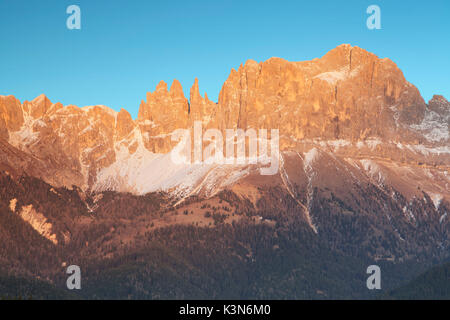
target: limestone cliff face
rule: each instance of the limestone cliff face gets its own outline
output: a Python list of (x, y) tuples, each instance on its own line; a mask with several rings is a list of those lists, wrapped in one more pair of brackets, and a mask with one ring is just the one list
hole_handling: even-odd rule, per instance
[(198, 78), (195, 81), (190, 91), (190, 101), (184, 95), (182, 87), (178, 80), (174, 80), (169, 91), (165, 82), (161, 81), (157, 86), (155, 91), (147, 93), (147, 101), (142, 101), (140, 107), (137, 121), (141, 130), (146, 148), (153, 152), (167, 152), (175, 145), (171, 140), (170, 134), (175, 130), (182, 128), (189, 128), (193, 126), (194, 121), (202, 121), (206, 127), (216, 127), (217, 105), (208, 99), (207, 94), (204, 99), (199, 92)]
[(189, 105), (188, 101), (184, 96), (181, 85), (178, 80), (174, 80), (169, 92), (165, 82), (161, 81), (156, 88), (155, 92), (151, 92), (147, 93), (147, 101), (142, 101), (140, 107), (137, 121), (144, 140), (145, 147), (153, 152), (164, 152), (171, 148), (170, 138), (168, 134), (179, 128), (186, 128), (188, 124)]
[(98, 168), (102, 168), (109, 165), (115, 161), (114, 143), (115, 135), (116, 112), (104, 106), (96, 106), (80, 108), (71, 105), (64, 107), (59, 103), (52, 104), (46, 96), (42, 95), (30, 102), (26, 101), (22, 104), (8, 97), (2, 99), (7, 101), (2, 105), (12, 112), (1, 113), (3, 121), (7, 123), (8, 135), (1, 136), (12, 145), (32, 156), (37, 160), (43, 160), (48, 171), (42, 172), (43, 176), (53, 177), (48, 181), (56, 185), (74, 185), (86, 187), (95, 180), (95, 176)]
[[(100, 171), (122, 161), (120, 166), (127, 166), (127, 158), (132, 157), (138, 166), (143, 166), (143, 159), (152, 153), (161, 154), (169, 152), (175, 144), (171, 139), (172, 131), (181, 128), (192, 128), (194, 121), (202, 121), (204, 129), (263, 128), (280, 130), (281, 150), (290, 150), (307, 141), (345, 141), (351, 145), (363, 145), (370, 140), (408, 145), (423, 145), (448, 149), (449, 141), (448, 129), (450, 108), (447, 100), (441, 96), (435, 96), (427, 106), (416, 87), (406, 81), (400, 69), (390, 59), (382, 59), (360, 48), (342, 44), (320, 58), (302, 62), (290, 62), (276, 57), (260, 63), (250, 60), (231, 72), (221, 89), (217, 104), (200, 94), (198, 78), (194, 80), (189, 99), (185, 97), (180, 82), (174, 79), (169, 91), (167, 84), (161, 80), (154, 92), (147, 93), (146, 102), (142, 100), (137, 119), (133, 120), (127, 110), (116, 112), (104, 106), (76, 107), (53, 103), (44, 95), (22, 103), (12, 96), (0, 96), (0, 158), (2, 167), (10, 169), (15, 166), (11, 159), (17, 159), (22, 171), (37, 175), (55, 186), (77, 186), (88, 190), (95, 184)], [(389, 149), (383, 154), (379, 147), (376, 152), (384, 157), (396, 157), (396, 152)], [(415, 162), (443, 163), (429, 157)], [(131, 174), (121, 172), (119, 180)], [(353, 155), (360, 151), (355, 149), (347, 151)]]
[(233, 70), (220, 92), (219, 103), (222, 122), (225, 127), (256, 127), (279, 128), (283, 135), (296, 139), (314, 138), (327, 139), (348, 139), (353, 141), (371, 136), (375, 136), (388, 139), (394, 138), (400, 124), (416, 124), (422, 122), (426, 106), (417, 89), (406, 81), (402, 73), (390, 59), (380, 59), (365, 50), (347, 45), (342, 45), (328, 53), (322, 58), (304, 62), (290, 62), (277, 58), (273, 58), (261, 63), (249, 61), (237, 71)]

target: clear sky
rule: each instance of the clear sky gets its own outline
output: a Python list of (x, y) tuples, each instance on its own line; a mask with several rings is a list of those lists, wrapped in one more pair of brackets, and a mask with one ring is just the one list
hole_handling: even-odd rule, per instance
[[(389, 57), (402, 69), (408, 81), (416, 85), (427, 101), (435, 94), (442, 94), (450, 100), (450, 0), (411, 1), (393, 0), (317, 0), (311, 1), (295, 0), (259, 1), (241, 0), (186, 0), (182, 1), (124, 0), (0, 0), (0, 95), (12, 94), (21, 100), (30, 100), (44, 92), (52, 101), (81, 106), (103, 104), (117, 110), (123, 107), (136, 117), (140, 101), (162, 80), (170, 84), (175, 78), (181, 81), (187, 98), (195, 77), (199, 78), (200, 91), (216, 101), (222, 85), (232, 68), (236, 68), (248, 59), (263, 61), (274, 56), (293, 61), (309, 60), (323, 55), (331, 49), (343, 43), (359, 46), (382, 57)], [(366, 27), (367, 7), (376, 3), (381, 9), (381, 30), (370, 30)], [(66, 8), (73, 3), (81, 8), (81, 30), (68, 30)]]

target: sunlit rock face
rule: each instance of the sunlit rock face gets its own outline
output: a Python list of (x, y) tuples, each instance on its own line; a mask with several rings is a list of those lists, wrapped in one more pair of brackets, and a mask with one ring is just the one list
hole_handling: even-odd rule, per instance
[(380, 59), (374, 55), (360, 48), (343, 45), (332, 50), (320, 59), (303, 62), (290, 62), (277, 58), (273, 58), (261, 63), (250, 61), (236, 71), (232, 71), (220, 94), (219, 104), (224, 126), (280, 128), (288, 138), (299, 139), (311, 138), (332, 139), (348, 139), (354, 141), (372, 136), (389, 139), (398, 134), (399, 126), (420, 123), (423, 119), (426, 106), (417, 89), (406, 81), (402, 73), (390, 59)]
[[(183, 183), (193, 190), (209, 171), (210, 167), (183, 167), (173, 165), (167, 155), (177, 143), (170, 138), (176, 129), (193, 127), (195, 121), (202, 121), (203, 130), (211, 128), (224, 129), (280, 129), (280, 148), (283, 152), (301, 150), (308, 145), (348, 157), (376, 156), (380, 158), (405, 163), (429, 165), (445, 169), (449, 162), (449, 103), (443, 96), (434, 96), (427, 106), (416, 87), (405, 80), (400, 69), (389, 58), (382, 59), (360, 48), (342, 44), (320, 58), (302, 62), (290, 62), (276, 57), (260, 63), (250, 60), (231, 72), (221, 89), (217, 103), (210, 100), (206, 93), (201, 94), (198, 79), (194, 80), (188, 101), (179, 82), (175, 79), (169, 87), (163, 80), (141, 103), (137, 119), (133, 120), (126, 110), (114, 111), (105, 106), (76, 107), (53, 103), (44, 95), (22, 103), (12, 96), (0, 96), (0, 141), (2, 166), (41, 178), (55, 186), (77, 186), (85, 190), (102, 190), (109, 189), (142, 193), (163, 189), (170, 190)], [(231, 168), (223, 168), (224, 172), (229, 172)]]
[(31, 204), (30, 205), (22, 207), (18, 214), (25, 222), (29, 223), (32, 228), (36, 230), (39, 234), (49, 240), (54, 244), (58, 244), (57, 236), (52, 230), (52, 225), (43, 214), (36, 211)]

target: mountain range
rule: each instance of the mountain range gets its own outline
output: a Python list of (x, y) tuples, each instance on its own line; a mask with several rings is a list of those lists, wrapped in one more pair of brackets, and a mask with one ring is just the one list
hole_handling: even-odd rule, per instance
[[(199, 93), (199, 82), (196, 78), (187, 99), (179, 82), (175, 79), (170, 87), (162, 80), (141, 104), (136, 120), (123, 108), (119, 113), (103, 105), (80, 107), (51, 102), (44, 94), (24, 103), (12, 96), (0, 96), (0, 240), (6, 244), (0, 249), (0, 273), (12, 277), (38, 278), (56, 288), (63, 288), (65, 275), (61, 268), (69, 263), (80, 264), (90, 282), (81, 296), (87, 298), (365, 298), (374, 296), (365, 286), (365, 266), (374, 263), (383, 265), (390, 289), (403, 284), (432, 265), (444, 262), (449, 258), (449, 231), (450, 103), (440, 94), (426, 102), (393, 61), (379, 57), (361, 48), (344, 44), (311, 61), (293, 62), (276, 57), (260, 63), (250, 60), (231, 72), (220, 91), (218, 103)], [(171, 138), (176, 129), (191, 129), (196, 121), (200, 121), (204, 129), (278, 129), (280, 138), (279, 171), (269, 177), (259, 174), (260, 164), (174, 164), (169, 154), (176, 144)], [(119, 278), (119, 288), (109, 290)]]

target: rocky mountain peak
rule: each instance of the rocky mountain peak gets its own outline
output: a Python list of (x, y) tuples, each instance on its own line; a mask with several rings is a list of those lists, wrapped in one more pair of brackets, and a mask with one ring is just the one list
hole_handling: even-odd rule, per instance
[(168, 90), (167, 83), (162, 80), (161, 80), (156, 87), (156, 91), (155, 92), (163, 94), (168, 92)]
[(37, 118), (42, 117), (49, 109), (52, 105), (52, 103), (47, 97), (45, 94), (42, 94), (37, 97), (31, 101), (30, 108), (29, 112), (32, 117), (36, 119)]
[(184, 95), (183, 89), (181, 83), (176, 79), (174, 79), (170, 88), (170, 93), (173, 99), (177, 99), (177, 98), (182, 100), (186, 99)]
[(450, 112), (450, 103), (444, 96), (440, 95), (434, 95), (430, 101), (428, 103), (428, 107), (432, 110), (442, 115), (449, 114)]

